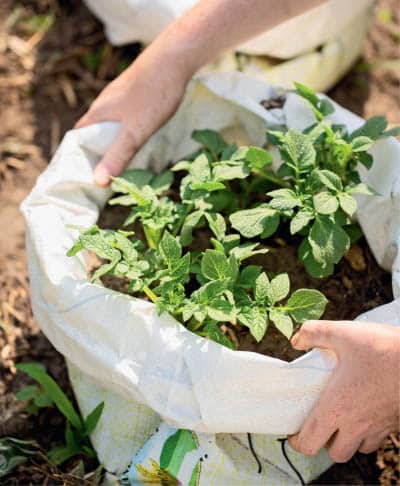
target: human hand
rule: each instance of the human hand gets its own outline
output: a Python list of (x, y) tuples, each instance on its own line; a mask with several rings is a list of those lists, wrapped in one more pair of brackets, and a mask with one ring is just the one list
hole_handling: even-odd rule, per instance
[(346, 462), (357, 452), (370, 453), (377, 449), (386, 436), (399, 429), (400, 385), (400, 329), (389, 325), (370, 323), (319, 321), (307, 321), (292, 339), (292, 346), (299, 350), (307, 350), (314, 347), (329, 349), (335, 352), (338, 362), (331, 378), (321, 395), (318, 402), (298, 433), (289, 438), (290, 445), (299, 452), (312, 456), (325, 446), (334, 462)]
[(178, 107), (185, 91), (186, 86), (192, 74), (183, 64), (170, 59), (166, 56), (162, 59), (156, 54), (144, 52), (132, 65), (106, 87), (95, 100), (86, 114), (76, 123), (75, 128), (79, 128), (102, 121), (117, 121), (121, 123), (119, 133), (96, 167), (94, 174), (95, 182), (100, 186), (107, 186), (111, 180), (111, 176), (116, 176), (121, 173), (135, 154), (150, 136), (168, 120)]

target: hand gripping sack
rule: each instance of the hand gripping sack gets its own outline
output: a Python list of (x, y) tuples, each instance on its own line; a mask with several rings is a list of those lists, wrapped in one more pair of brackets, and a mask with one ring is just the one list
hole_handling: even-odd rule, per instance
[[(202, 452), (207, 444), (214, 457), (209, 469), (204, 465), (200, 484), (221, 484), (222, 478), (230, 477), (229, 484), (235, 484), (234, 477), (247, 484), (265, 483), (266, 476), (257, 476), (246, 433), (252, 433), (258, 456), (267, 465), (268, 484), (292, 484), (297, 480), (281, 453), (275, 436), (296, 433), (312, 408), (330, 376), (336, 360), (329, 352), (314, 350), (290, 363), (249, 352), (233, 351), (191, 333), (167, 314), (158, 316), (152, 303), (132, 298), (88, 282), (85, 261), (82, 255), (70, 258), (65, 255), (77, 234), (68, 225), (89, 226), (96, 222), (99, 212), (111, 194), (109, 190), (96, 187), (93, 183), (93, 168), (118, 132), (119, 124), (107, 122), (67, 133), (52, 161), (22, 206), (27, 225), (27, 243), (33, 310), (40, 327), (56, 348), (66, 357), (76, 395), (84, 416), (101, 401), (105, 401), (105, 410), (92, 438), (100, 460), (110, 472), (122, 473), (162, 420), (173, 428), (195, 430)], [(131, 162), (132, 167), (151, 168), (160, 172), (170, 160), (177, 160), (194, 149), (190, 134), (193, 129), (206, 128), (240, 133), (242, 143), (260, 145), (264, 142), (266, 127), (286, 123), (289, 127), (302, 128), (313, 122), (310, 110), (297, 96), (289, 93), (282, 109), (265, 110), (259, 102), (276, 94), (276, 87), (237, 73), (204, 74), (192, 82), (182, 105), (172, 119), (152, 136)], [(367, 313), (361, 319), (398, 325), (400, 320), (400, 146), (394, 138), (378, 141), (372, 150), (376, 162), (370, 171), (362, 171), (363, 181), (374, 187), (381, 196), (360, 197), (357, 216), (377, 260), (384, 268), (393, 272), (394, 301)], [(290, 452), (306, 481), (317, 476), (330, 464), (325, 452), (312, 459)], [(354, 129), (363, 123), (359, 117), (337, 106), (331, 120)], [(143, 449), (159, 453), (166, 438), (174, 432), (164, 424)], [(142, 448), (138, 456), (145, 461), (149, 460)]]

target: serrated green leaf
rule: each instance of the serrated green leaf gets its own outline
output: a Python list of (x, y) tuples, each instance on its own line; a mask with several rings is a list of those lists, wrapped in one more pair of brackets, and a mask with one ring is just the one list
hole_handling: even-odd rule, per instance
[(288, 161), (301, 172), (306, 172), (310, 170), (315, 166), (316, 158), (316, 152), (311, 140), (308, 136), (292, 129), (285, 134), (283, 148), (283, 155), (286, 161)]
[(252, 238), (263, 233), (263, 237), (266, 237), (274, 233), (278, 229), (280, 217), (278, 212), (264, 204), (252, 209), (244, 210), (231, 214), (229, 218), (233, 228), (240, 232), (245, 237)]
[(293, 331), (293, 323), (291, 317), (282, 311), (276, 309), (272, 309), (269, 313), (269, 319), (273, 322), (275, 326), (287, 339), (291, 338)]
[(177, 239), (173, 236), (167, 231), (165, 231), (163, 236), (160, 242), (159, 247), (160, 254), (163, 259), (168, 266), (171, 270), (181, 257), (182, 253), (182, 248)]
[(212, 280), (224, 279), (227, 275), (229, 270), (229, 265), (228, 258), (223, 254), (217, 251), (213, 250), (206, 250), (203, 256), (201, 263), (201, 270), (203, 274), (207, 279)]
[(299, 289), (294, 292), (289, 299), (285, 307), (285, 308), (293, 319), (298, 323), (302, 323), (307, 320), (318, 319), (322, 316), (328, 301), (322, 293), (316, 290), (310, 289)]
[(209, 317), (214, 320), (218, 322), (230, 322), (234, 319), (235, 315), (234, 310), (234, 306), (224, 299), (220, 298), (218, 299), (214, 299), (207, 307), (207, 312)]
[(339, 206), (338, 200), (336, 196), (328, 192), (321, 192), (313, 197), (313, 204), (316, 211), (320, 214), (327, 215), (332, 214), (336, 212)]

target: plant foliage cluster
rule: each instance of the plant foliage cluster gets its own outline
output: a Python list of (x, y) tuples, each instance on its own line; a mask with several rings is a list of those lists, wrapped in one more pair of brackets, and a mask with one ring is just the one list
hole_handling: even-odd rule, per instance
[[(307, 101), (315, 116), (315, 123), (301, 131), (281, 127), (267, 132), (267, 145), (276, 148), (268, 151), (261, 147), (228, 145), (216, 131), (198, 130), (191, 136), (202, 146), (193, 154), (158, 176), (147, 170), (132, 169), (113, 179), (112, 188), (117, 195), (108, 204), (127, 206), (131, 211), (124, 225), (136, 231), (99, 229), (98, 225), (83, 231), (67, 255), (72, 256), (84, 249), (95, 253), (105, 262), (93, 273), (92, 280), (98, 283), (103, 275), (110, 274), (129, 280), (129, 293), (139, 297), (148, 296), (155, 304), (159, 313), (167, 312), (186, 325), (188, 329), (229, 347), (233, 347), (231, 340), (221, 330), (221, 324), (247, 327), (257, 341), (261, 341), (271, 321), (287, 338), (291, 336), (294, 324), (321, 317), (327, 301), (319, 291), (302, 288), (291, 293), (288, 274), (270, 276), (260, 265), (252, 264), (252, 257), (269, 251), (259, 243), (285, 228), (301, 238), (298, 255), (308, 273), (314, 277), (329, 276), (348, 248), (355, 233), (351, 219), (357, 206), (354, 194), (374, 194), (373, 190), (361, 182), (358, 171), (360, 163), (368, 169), (372, 166), (372, 158), (368, 151), (377, 139), (394, 134), (386, 130), (386, 121), (381, 117), (372, 118), (356, 131), (349, 133), (343, 125), (336, 125), (325, 117), (334, 111), (333, 105), (304, 86), (297, 83), (295, 92)], [(200, 233), (208, 235), (206, 248), (196, 248)], [(278, 171), (272, 169), (274, 150), (282, 160)]]

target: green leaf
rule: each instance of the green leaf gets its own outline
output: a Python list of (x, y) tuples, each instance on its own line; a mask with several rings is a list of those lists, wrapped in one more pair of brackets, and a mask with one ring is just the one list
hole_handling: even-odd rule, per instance
[(211, 213), (205, 212), (205, 216), (209, 224), (211, 230), (215, 236), (218, 240), (222, 240), (224, 238), (226, 231), (226, 225), (225, 220), (221, 214), (217, 213)]
[(173, 181), (174, 177), (171, 171), (165, 171), (160, 174), (156, 176), (155, 176), (151, 182), (151, 186), (157, 194), (161, 194), (169, 189)]
[(267, 295), (270, 303), (273, 304), (282, 300), (288, 296), (290, 288), (290, 282), (289, 277), (287, 273), (283, 273), (278, 275), (271, 280)]
[(216, 191), (218, 190), (222, 190), (226, 188), (225, 186), (222, 182), (214, 181), (207, 181), (203, 182), (191, 184), (191, 188), (194, 190), (204, 190), (210, 192)]
[(290, 232), (292, 235), (297, 233), (307, 226), (314, 218), (314, 211), (311, 209), (306, 207), (300, 209), (297, 213), (292, 219), (290, 223)]
[(217, 342), (217, 343), (230, 349), (235, 349), (234, 345), (233, 344), (221, 331), (218, 325), (217, 324), (212, 322), (207, 324), (206, 325), (203, 330), (204, 330), (204, 334), (209, 337), (212, 341)]
[(30, 386), (25, 386), (18, 391), (15, 396), (17, 400), (19, 400), (23, 401), (32, 399), (36, 397), (40, 392), (39, 388), (35, 385), (28, 385)]
[(270, 291), (271, 285), (267, 276), (265, 272), (262, 272), (257, 278), (255, 282), (255, 288), (254, 295), (257, 302), (260, 303), (264, 304), (270, 294)]
[(327, 99), (321, 99), (319, 102), (319, 111), (324, 115), (322, 116), (327, 116), (335, 111), (334, 105)]
[(246, 162), (248, 162), (252, 168), (258, 170), (262, 169), (266, 166), (272, 164), (273, 160), (272, 155), (267, 151), (259, 147), (250, 146), (247, 150), (245, 157)]
[(154, 175), (150, 170), (142, 169), (127, 169), (122, 173), (121, 178), (125, 179), (130, 182), (134, 183), (136, 187), (140, 189), (147, 185), (149, 185), (151, 180), (153, 179)]
[(284, 312), (277, 309), (272, 309), (269, 313), (269, 319), (273, 322), (275, 326), (287, 339), (291, 338), (293, 331), (293, 323), (291, 317)]
[(353, 139), (351, 144), (352, 146), (353, 152), (364, 152), (368, 150), (374, 145), (375, 141), (368, 137), (364, 136), (360, 136)]
[(377, 192), (372, 188), (363, 183), (360, 183), (356, 185), (348, 188), (346, 191), (349, 194), (356, 194), (373, 195), (377, 195)]
[(248, 258), (250, 258), (258, 254), (266, 254), (269, 250), (265, 248), (258, 249), (258, 250), (254, 249), (260, 244), (248, 242), (236, 247), (231, 250), (231, 254), (240, 262)]
[(84, 249), (95, 253), (101, 258), (107, 259), (113, 261), (118, 261), (121, 257), (120, 252), (112, 247), (102, 234), (90, 235), (84, 234), (80, 236), (80, 240)]
[(71, 402), (58, 385), (43, 369), (43, 367), (34, 363), (21, 363), (16, 365), (17, 369), (27, 374), (41, 385), (46, 393), (53, 401), (62, 414), (66, 417), (77, 430), (82, 430), (83, 426), (82, 420), (74, 408)]
[(355, 212), (357, 208), (357, 203), (355, 199), (350, 194), (344, 193), (342, 193), (338, 195), (340, 206), (344, 212), (350, 216), (352, 216)]
[(280, 189), (268, 192), (267, 195), (273, 198), (269, 203), (270, 207), (277, 210), (286, 210), (291, 209), (302, 204), (295, 192), (289, 189)]
[(189, 171), (191, 164), (191, 162), (189, 161), (183, 160), (176, 163), (172, 166), (171, 170), (175, 172), (176, 171)]
[(302, 172), (306, 172), (310, 170), (315, 166), (316, 158), (316, 152), (311, 140), (308, 136), (292, 129), (285, 134), (283, 148), (284, 152), (283, 154), (286, 161), (289, 160), (298, 171)]
[(225, 142), (220, 135), (216, 131), (208, 129), (201, 130), (194, 130), (192, 134), (192, 138), (200, 144), (211, 152), (215, 159), (219, 158), (218, 157), (227, 146)]
[(212, 300), (207, 307), (207, 312), (209, 317), (214, 320), (218, 322), (230, 322), (235, 318), (234, 308), (232, 304), (222, 298)]
[(238, 285), (241, 287), (249, 290), (253, 288), (255, 284), (256, 279), (257, 279), (261, 272), (261, 267), (257, 265), (247, 265), (242, 271), (239, 278)]
[(315, 221), (310, 231), (308, 239), (312, 252), (313, 256), (317, 262), (323, 265), (330, 263), (338, 263), (349, 247), (350, 243), (348, 235), (341, 227), (337, 225), (329, 218), (325, 216), (318, 216)]
[(369, 153), (363, 152), (360, 152), (356, 153), (356, 159), (362, 164), (369, 170), (372, 167), (373, 163), (373, 158)]
[(307, 239), (305, 238), (300, 245), (298, 250), (299, 258), (303, 263), (308, 274), (315, 278), (324, 278), (332, 274), (334, 270), (334, 264), (329, 262), (320, 263), (316, 261), (312, 253), (312, 249)]
[(339, 203), (336, 196), (328, 192), (321, 192), (313, 197), (313, 204), (316, 211), (320, 214), (327, 215), (335, 213), (339, 207)]
[(262, 234), (265, 239), (276, 231), (279, 225), (280, 216), (278, 212), (264, 204), (255, 208), (239, 211), (230, 215), (229, 219), (233, 228), (240, 232), (245, 237), (252, 238)]
[(259, 342), (263, 339), (268, 326), (268, 319), (267, 314), (265, 308), (253, 306), (254, 307), (244, 307), (238, 315), (238, 320), (244, 325), (248, 327), (253, 337)]
[(249, 175), (250, 171), (243, 162), (224, 161), (214, 165), (213, 172), (214, 179), (223, 180), (244, 179)]
[(328, 170), (321, 170), (317, 169), (312, 172), (312, 176), (314, 177), (322, 184), (327, 188), (333, 191), (341, 191), (343, 188), (341, 180), (339, 176), (333, 172)]
[(200, 154), (190, 165), (189, 171), (191, 178), (192, 186), (197, 183), (201, 183), (206, 181), (210, 181), (211, 173), (211, 169), (209, 160), (205, 154)]
[(97, 425), (102, 414), (104, 407), (104, 402), (102, 402), (94, 408), (89, 414), (86, 418), (84, 422), (84, 433), (85, 435), (89, 435), (93, 432)]
[(63, 463), (75, 455), (80, 452), (79, 450), (71, 449), (68, 447), (62, 446), (64, 447), (60, 447), (54, 448), (48, 452), (47, 456), (51, 463), (55, 465), (59, 465)]
[(229, 265), (228, 258), (223, 254), (215, 250), (211, 250), (207, 249), (203, 255), (201, 263), (201, 270), (203, 274), (207, 279), (212, 280), (224, 279), (226, 277), (229, 270)]
[(177, 262), (181, 257), (182, 253), (182, 248), (177, 239), (173, 236), (167, 231), (165, 231), (159, 245), (159, 251), (161, 256), (165, 262), (168, 266), (171, 270)]
[(382, 133), (383, 133), (387, 126), (387, 120), (382, 116), (374, 116), (366, 121), (363, 126), (356, 130), (350, 135), (350, 139), (353, 140), (358, 137), (365, 136), (375, 140), (380, 137)]
[(148, 194), (144, 193), (144, 189), (147, 187), (150, 189), (148, 185), (143, 188), (139, 188), (136, 184), (125, 179), (121, 177), (113, 177), (112, 180), (111, 189), (115, 192), (119, 192), (125, 194), (131, 195), (133, 201), (140, 206), (147, 205), (150, 199)]
[(317, 108), (319, 100), (319, 99), (315, 92), (310, 88), (298, 82), (294, 82), (294, 84), (296, 88), (295, 92), (302, 97), (311, 103), (311, 105)]
[(312, 320), (319, 319), (323, 314), (328, 301), (322, 293), (316, 290), (310, 289), (300, 289), (295, 291), (289, 299), (285, 307), (291, 316), (297, 323), (301, 323), (307, 320)]
[(192, 235), (194, 229), (200, 221), (204, 215), (203, 211), (198, 210), (193, 212), (188, 215), (184, 221), (182, 228), (180, 237), (180, 241), (183, 246), (187, 246), (191, 243), (193, 238)]
[(383, 132), (380, 136), (380, 138), (385, 138), (391, 136), (396, 137), (400, 136), (400, 127), (394, 127), (390, 129)]

